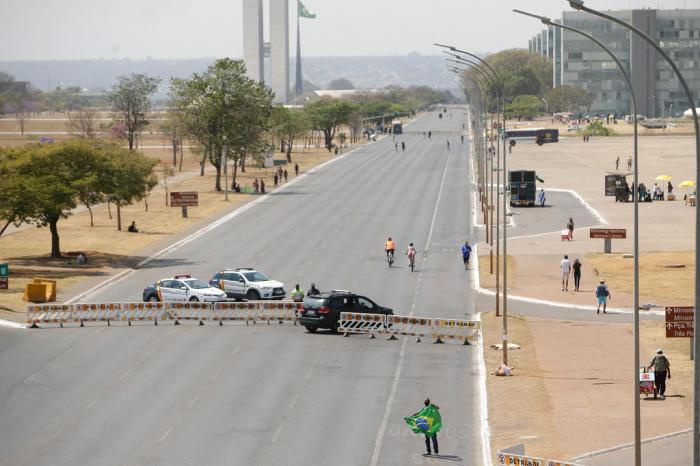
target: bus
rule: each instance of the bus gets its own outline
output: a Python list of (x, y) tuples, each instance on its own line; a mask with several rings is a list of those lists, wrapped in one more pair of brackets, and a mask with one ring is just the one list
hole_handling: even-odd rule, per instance
[(518, 142), (527, 142), (536, 143), (540, 145), (547, 143), (554, 143), (559, 141), (559, 134), (558, 129), (538, 128), (527, 128), (525, 129), (508, 129), (505, 131), (504, 138), (508, 141), (511, 146), (513, 146)]
[(402, 134), (402, 121), (397, 119), (396, 119), (392, 121), (392, 133), (395, 134)]

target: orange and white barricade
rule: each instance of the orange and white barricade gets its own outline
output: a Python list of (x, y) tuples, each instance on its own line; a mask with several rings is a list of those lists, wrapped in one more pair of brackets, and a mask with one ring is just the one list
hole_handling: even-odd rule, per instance
[(277, 322), (280, 324), (287, 322), (293, 323), (295, 326), (297, 323), (297, 316), (300, 311), (303, 310), (303, 303), (301, 303), (290, 301), (274, 301), (270, 302), (260, 302), (259, 305), (258, 320), (262, 322), (267, 322), (268, 326), (272, 322)]
[(121, 303), (79, 303), (73, 305), (73, 313), (72, 318), (73, 322), (80, 322), (80, 326), (84, 326), (84, 322), (104, 322), (106, 321), (109, 326), (111, 320), (120, 320), (121, 316)]
[(27, 323), (30, 328), (39, 328), (37, 323), (58, 323), (62, 328), (64, 322), (70, 322), (72, 318), (73, 305), (67, 304), (36, 304), (36, 305), (27, 305)]
[(425, 317), (420, 317), (400, 315), (388, 315), (386, 318), (386, 327), (385, 334), (390, 335), (390, 339), (395, 340), (397, 335), (404, 336), (411, 336), (417, 338), (417, 342), (421, 342), (421, 337), (427, 337), (431, 335), (432, 319)]
[(211, 303), (195, 302), (169, 302), (168, 307), (170, 317), (174, 319), (174, 325), (180, 325), (180, 321), (197, 321), (200, 325), (204, 325), (204, 320), (208, 320), (210, 312), (213, 308)]
[(352, 333), (369, 334), (373, 339), (376, 334), (380, 334), (384, 332), (386, 324), (386, 315), (382, 314), (359, 313), (341, 312), (338, 324), (338, 332), (343, 333), (347, 336)]
[(468, 337), (478, 336), (481, 326), (481, 322), (477, 320), (445, 319), (439, 319), (433, 318), (430, 333), (432, 338), (436, 339), (435, 343), (444, 343), (442, 339), (453, 339), (463, 341), (465, 345), (469, 345)]
[(253, 311), (257, 310), (258, 304), (254, 302), (218, 302), (214, 304), (211, 320), (215, 321), (219, 321), (219, 325), (223, 325), (223, 321), (245, 321), (247, 326), (249, 321), (254, 319)]
[(167, 303), (159, 302), (138, 302), (136, 303), (122, 303), (122, 309), (123, 319), (128, 321), (129, 326), (131, 326), (132, 321), (153, 321), (156, 326), (159, 320), (169, 320), (170, 316)]

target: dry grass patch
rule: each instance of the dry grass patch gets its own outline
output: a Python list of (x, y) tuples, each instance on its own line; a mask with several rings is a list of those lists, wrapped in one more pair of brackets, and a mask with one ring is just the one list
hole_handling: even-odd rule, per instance
[[(694, 253), (690, 251), (674, 251), (670, 252), (644, 252), (640, 254), (639, 266), (640, 288), (645, 296), (663, 299), (678, 299), (691, 301), (694, 297), (694, 276), (695, 270)], [(590, 254), (585, 257), (589, 270), (597, 269), (599, 279), (604, 279), (609, 286), (613, 295), (616, 290), (629, 293), (633, 293), (633, 258), (624, 258), (622, 254)], [(683, 268), (676, 268), (677, 265), (683, 265)]]
[[(494, 273), (490, 274), (490, 258), (488, 252), (487, 254), (483, 254), (478, 255), (479, 263), (480, 285), (482, 288), (495, 289), (496, 285), (496, 257), (494, 252), (493, 261), (493, 267)], [(517, 287), (516, 270), (518, 264), (517, 259), (513, 256), (507, 256), (508, 272), (508, 287), (509, 289)], [(503, 276), (503, 262), (501, 262), (501, 279)]]

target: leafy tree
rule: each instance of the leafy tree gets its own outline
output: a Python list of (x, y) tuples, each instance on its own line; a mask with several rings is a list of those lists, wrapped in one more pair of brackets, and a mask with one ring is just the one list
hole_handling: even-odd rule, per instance
[(584, 90), (569, 85), (565, 85), (547, 91), (545, 97), (548, 103), (551, 112), (572, 112), (581, 107), (589, 107), (593, 101), (593, 97)]
[(351, 81), (345, 78), (340, 78), (331, 81), (328, 85), (328, 90), (354, 90), (355, 88)]
[(287, 160), (290, 164), (292, 161), (291, 155), (295, 140), (307, 133), (310, 128), (310, 122), (306, 113), (298, 110), (294, 110), (279, 106), (273, 108), (272, 119), (272, 130), (274, 135), (281, 141), (286, 153)]
[(534, 95), (519, 95), (512, 100), (512, 102), (506, 105), (506, 111), (508, 116), (514, 118), (531, 120), (544, 110), (544, 102), (538, 97)]
[(182, 147), (184, 134), (185, 130), (184, 123), (178, 112), (172, 110), (167, 112), (165, 120), (161, 125), (161, 130), (173, 149), (173, 154), (172, 165), (177, 167), (177, 160), (178, 150), (180, 153), (180, 163), (179, 170), (182, 171), (182, 163), (183, 155)]
[(344, 124), (349, 124), (356, 105), (346, 100), (333, 99), (325, 97), (308, 105), (304, 109), (310, 120), (312, 129), (322, 131), (324, 135), (325, 147), (330, 151), (332, 147), (332, 142), (337, 130), (338, 126)]
[[(194, 73), (190, 79), (172, 79), (170, 92), (172, 109), (180, 114), (187, 134), (198, 143), (200, 152), (217, 170), (215, 190), (221, 191), (221, 175), (222, 171), (221, 156), (239, 162), (243, 171), (247, 155), (259, 159), (269, 146), (264, 137), (270, 126), (273, 93), (268, 87), (247, 77), (245, 66), (241, 60), (219, 59), (202, 74)], [(234, 166), (233, 182), (236, 178), (238, 162)]]
[(510, 102), (519, 95), (529, 95), (542, 96), (552, 85), (553, 64), (539, 55), (523, 49), (509, 49), (488, 56), (486, 60), (495, 70), (503, 82), (506, 100)]
[(146, 114), (151, 109), (150, 96), (155, 93), (160, 82), (160, 78), (154, 77), (150, 77), (144, 74), (133, 74), (127, 77), (125, 76), (120, 76), (118, 81), (107, 94), (107, 100), (111, 104), (112, 108), (119, 116), (120, 121), (124, 124), (129, 147), (129, 150), (134, 150), (136, 139), (149, 122)]
[(585, 127), (581, 133), (587, 136), (613, 136), (617, 135), (616, 131), (604, 125), (602, 121), (593, 121)]

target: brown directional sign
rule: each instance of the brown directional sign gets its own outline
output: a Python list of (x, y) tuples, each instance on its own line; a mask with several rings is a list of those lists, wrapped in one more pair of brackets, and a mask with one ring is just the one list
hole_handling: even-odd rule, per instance
[(589, 228), (590, 238), (607, 239), (626, 239), (626, 229), (597, 228)]
[(170, 205), (173, 207), (189, 207), (198, 206), (198, 192), (170, 192)]
[(666, 338), (689, 337), (694, 337), (694, 307), (690, 306), (691, 307), (666, 307), (665, 310), (666, 319), (665, 323), (666, 327)]
[(8, 289), (9, 285), (9, 278), (7, 277), (0, 277), (0, 289)]

